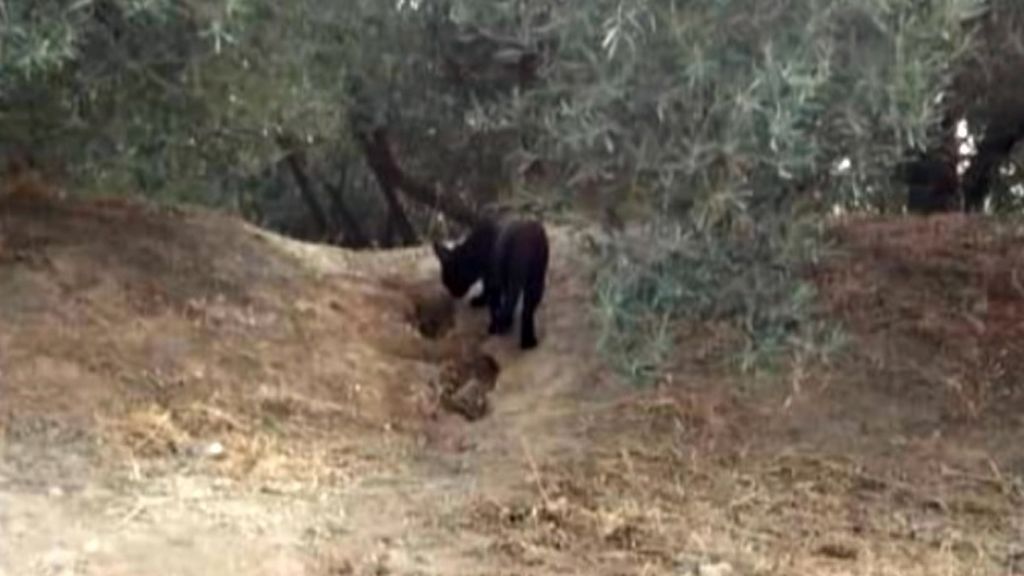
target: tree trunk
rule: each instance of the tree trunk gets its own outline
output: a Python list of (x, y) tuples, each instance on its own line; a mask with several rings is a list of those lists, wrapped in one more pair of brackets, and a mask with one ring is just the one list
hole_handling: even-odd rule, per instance
[[(400, 190), (411, 199), (419, 203), (438, 210), (451, 219), (466, 225), (474, 225), (478, 219), (475, 211), (465, 204), (457, 196), (441, 195), (431, 186), (417, 181), (405, 173), (398, 165), (394, 157), (386, 131), (382, 128), (377, 128), (369, 132), (357, 132), (357, 137), (366, 157), (368, 163), (386, 195), (396, 189)], [(404, 212), (397, 214), (402, 217), (397, 223), (401, 233), (403, 226)]]
[(908, 193), (906, 205), (908, 212), (918, 214), (928, 214), (957, 211), (958, 206), (958, 194), (959, 182), (956, 167), (956, 158), (947, 158), (937, 150), (923, 154), (904, 165), (904, 179), (908, 187)]
[(940, 138), (934, 147), (927, 151), (916, 154), (916, 158), (907, 162), (902, 166), (903, 172), (902, 176), (908, 188), (906, 207), (909, 213), (925, 214), (959, 211), (960, 180), (957, 170), (960, 155), (956, 127), (958, 119), (962, 116), (958, 108), (953, 107), (946, 110), (942, 121)]
[(401, 203), (395, 191), (396, 185), (392, 182), (381, 178), (378, 173), (377, 181), (384, 195), (388, 208), (388, 231), (386, 235), (390, 238), (393, 231), (399, 235), (399, 243), (403, 245), (413, 245), (418, 243), (418, 236)]
[(395, 236), (397, 232), (396, 219), (390, 212), (387, 217), (385, 226), (381, 240), (381, 245), (385, 248), (391, 248), (395, 247)]
[(358, 139), (368, 163), (383, 194), (389, 210), (389, 220), (393, 221), (403, 243), (407, 245), (418, 243), (417, 235), (402, 206), (395, 189), (401, 189), (401, 182), (404, 176), (395, 163), (382, 130), (375, 130), (372, 136), (361, 132), (357, 132)]
[(331, 201), (333, 212), (342, 224), (343, 230), (341, 231), (344, 236), (346, 246), (354, 248), (367, 248), (370, 244), (369, 239), (354, 215), (348, 208), (344, 201), (344, 192), (347, 178), (343, 174), (337, 185), (326, 184), (325, 188)]
[(332, 231), (332, 226), (324, 209), (314, 191), (306, 170), (306, 162), (304, 154), (294, 143), (294, 139), (283, 135), (278, 137), (278, 144), (287, 152), (286, 161), (297, 183), (300, 193), (310, 212), (321, 238), (329, 235)]

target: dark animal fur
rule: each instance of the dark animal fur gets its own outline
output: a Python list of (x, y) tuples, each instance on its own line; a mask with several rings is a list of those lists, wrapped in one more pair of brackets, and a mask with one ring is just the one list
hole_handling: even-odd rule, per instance
[(959, 184), (955, 161), (948, 161), (937, 154), (919, 154), (918, 157), (902, 165), (902, 176), (908, 187), (908, 193), (906, 206), (908, 212), (916, 214), (930, 214), (955, 211), (958, 207), (958, 192)]
[(476, 226), (462, 243), (450, 249), (435, 241), (434, 249), (441, 265), (443, 283), (453, 297), (462, 298), (476, 282), (483, 280), (483, 292), (470, 300), (472, 307), (488, 306), (490, 311), (489, 334), (505, 334), (512, 329), (515, 310), (521, 295), (523, 300), (520, 331), (520, 345), (522, 349), (532, 349), (538, 345), (533, 316), (543, 297), (549, 254), (549, 245), (544, 227), (538, 222), (530, 220), (497, 221), (486, 220)]

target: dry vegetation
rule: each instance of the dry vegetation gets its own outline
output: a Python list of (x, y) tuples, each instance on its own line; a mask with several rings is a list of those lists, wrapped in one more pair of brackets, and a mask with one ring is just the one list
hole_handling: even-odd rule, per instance
[(852, 344), (829, 365), (795, 363), (779, 375), (745, 378), (701, 357), (715, 343), (682, 341), (677, 371), (656, 390), (635, 390), (613, 380), (594, 351), (584, 262), (570, 256), (574, 236), (557, 229), (550, 292), (540, 315), (541, 349), (520, 354), (513, 339), (478, 340), (486, 318), (444, 298), (428, 249), (358, 254), (286, 241), (224, 216), (120, 202), (81, 202), (7, 191), (0, 204), (0, 574), (162, 575), (167, 574), (1024, 574), (1024, 446), (1020, 441), (1024, 298), (1019, 280), (1024, 237), (1015, 226), (961, 217), (851, 221), (835, 225), (842, 252), (814, 272), (828, 309), (846, 325)]

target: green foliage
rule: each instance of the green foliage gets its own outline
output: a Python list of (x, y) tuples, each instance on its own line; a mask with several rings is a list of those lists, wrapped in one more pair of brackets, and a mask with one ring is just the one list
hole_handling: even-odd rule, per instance
[[(64, 167), (79, 190), (97, 189), (106, 193), (126, 190), (171, 200), (185, 200), (224, 205), (234, 197), (223, 189), (262, 169), (280, 153), (274, 137), (283, 128), (311, 139), (325, 134), (336, 138), (346, 114), (343, 82), (348, 44), (342, 41), (357, 25), (333, 2), (274, 3), (225, 0), (188, 4), (171, 0), (94, 0), (34, 2), (15, 0), (3, 12), (0, 60), (0, 129), (9, 137), (3, 146), (29, 149), (52, 165)], [(328, 7), (334, 7), (329, 19), (320, 18)]]
[(243, 194), (270, 201), (277, 192), (251, 187), (255, 175), (274, 173), (283, 154), (276, 137), (284, 133), (307, 146), (319, 162), (310, 169), (331, 178), (347, 172), (352, 201), (379, 210), (378, 190), (366, 176), (360, 150), (353, 145), (350, 121), (354, 118), (389, 128), (404, 166), (412, 173), (426, 175), (448, 188), (500, 188), (503, 153), (516, 138), (498, 123), (470, 124), (467, 111), (479, 106), (484, 95), (493, 101), (503, 89), (499, 81), (486, 93), (484, 82), (473, 76), (464, 84), (453, 82), (445, 63), (467, 57), (469, 65), (487, 65), (489, 44), (459, 32), (448, 6), (440, 2), (404, 3), (315, 0), (280, 2), (229, 0), (195, 3), (172, 0), (9, 0), (0, 16), (0, 129), (7, 137), (0, 145), (0, 156), (11, 149), (28, 149), (70, 177), (72, 188), (80, 192), (135, 192), (170, 201), (188, 201), (231, 206)]
[(626, 374), (642, 382), (654, 378), (677, 344), (673, 326), (724, 322), (739, 328), (746, 341), (737, 358), (744, 370), (768, 365), (791, 351), (810, 349), (823, 352), (835, 344), (835, 330), (819, 316), (813, 287), (803, 275), (806, 266), (820, 261), (823, 250), (819, 218), (802, 218), (797, 226), (778, 222), (771, 227), (742, 227), (730, 231), (701, 229), (692, 225), (679, 225), (606, 246), (597, 275), (597, 308), (604, 336), (600, 346)]
[(178, 184), (203, 178), (211, 169), (209, 158), (202, 158), (197, 141), (205, 135), (195, 129), (211, 118), (211, 112), (221, 103), (199, 89), (206, 69), (199, 64), (215, 56), (224, 19), (232, 17), (231, 2), (208, 3), (202, 11), (175, 2), (150, 0), (8, 1), (2, 27), (0, 74), (0, 128), (8, 137), (4, 145), (29, 150), (53, 164), (64, 166), (74, 179), (88, 184), (123, 182), (132, 190), (150, 191), (174, 177)]
[(856, 205), (884, 206), (892, 167), (908, 149), (924, 141), (940, 115), (937, 97), (945, 90), (953, 61), (970, 45), (963, 23), (981, 3), (956, 0), (924, 3), (911, 0), (876, 2), (801, 0), (756, 0), (720, 2), (588, 1), (579, 0), (561, 8), (558, 61), (549, 71), (549, 83), (535, 94), (543, 128), (548, 137), (549, 153), (573, 159), (581, 173), (614, 175), (612, 186), (626, 193), (645, 191), (639, 201), (657, 206), (659, 212), (677, 217), (706, 202), (741, 211), (829, 174), (842, 159), (850, 159), (849, 170), (831, 176), (830, 200)]
[[(891, 174), (907, 150), (923, 145), (941, 116), (941, 97), (948, 88), (953, 65), (971, 46), (965, 22), (983, 8), (982, 3), (953, 0), (925, 3), (911, 1), (862, 2), (805, 0), (747, 1), (721, 2), (612, 2), (595, 11), (576, 4), (575, 43), (563, 44), (561, 78), (556, 71), (549, 96), (561, 104), (547, 123), (553, 150), (575, 158), (581, 172), (615, 175), (610, 185), (620, 193), (635, 194), (622, 200), (646, 207), (655, 223), (645, 231), (638, 250), (616, 251), (598, 279), (598, 307), (604, 320), (606, 348), (615, 352), (631, 375), (646, 376), (660, 366), (674, 338), (670, 327), (678, 320), (728, 321), (742, 328), (749, 341), (743, 358), (765, 358), (829, 333), (812, 318), (812, 293), (797, 273), (809, 255), (790, 250), (791, 245), (814, 245), (817, 237), (796, 224), (795, 206), (813, 206), (816, 220), (835, 205), (883, 211), (895, 205)], [(604, 54), (591, 52), (602, 38)]]

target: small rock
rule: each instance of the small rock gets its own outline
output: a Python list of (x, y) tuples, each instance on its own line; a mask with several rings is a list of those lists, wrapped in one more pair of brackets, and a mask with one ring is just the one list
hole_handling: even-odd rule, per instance
[(224, 456), (226, 452), (225, 448), (219, 441), (214, 441), (209, 443), (199, 442), (189, 444), (184, 451), (191, 457), (196, 458), (207, 458), (218, 459)]
[(48, 493), (51, 498), (59, 498), (64, 496), (65, 492), (61, 487), (57, 486), (50, 486)]
[(468, 421), (473, 422), (479, 420), (489, 413), (489, 405), (487, 395), (490, 388), (476, 378), (471, 378), (467, 381), (459, 384), (454, 388), (446, 388), (442, 393), (440, 398), (441, 404), (447, 410), (460, 414)]
[(223, 445), (219, 442), (214, 441), (206, 446), (204, 451), (204, 455), (211, 458), (219, 458), (225, 455), (225, 449)]

